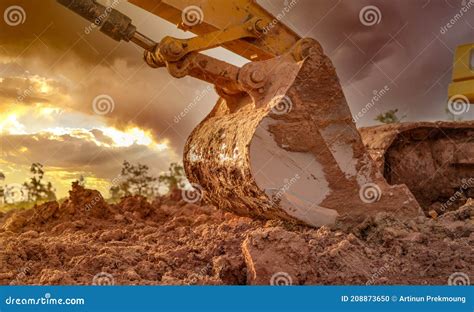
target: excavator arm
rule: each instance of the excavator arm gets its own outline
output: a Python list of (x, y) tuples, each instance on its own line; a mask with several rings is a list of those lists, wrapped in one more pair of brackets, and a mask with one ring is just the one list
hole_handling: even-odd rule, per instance
[[(130, 0), (135, 4), (197, 35), (189, 39), (163, 38), (157, 43), (138, 32), (128, 17), (110, 7), (106, 7), (92, 0), (57, 0), (62, 4), (94, 23), (106, 34), (116, 40), (132, 41), (145, 49), (145, 60), (152, 67), (166, 67), (170, 74), (178, 78), (188, 75), (212, 83), (221, 97), (209, 115), (194, 129), (185, 146), (184, 163), (187, 177), (200, 192), (217, 207), (247, 216), (282, 219), (317, 226), (339, 223), (356, 223), (370, 215), (386, 209), (396, 213), (408, 219), (419, 214), (420, 207), (405, 185), (388, 185), (380, 169), (367, 152), (353, 121), (334, 67), (318, 42), (310, 38), (301, 38), (280, 21), (296, 1), (288, 1), (287, 7), (275, 18), (252, 0)], [(199, 52), (218, 46), (226, 48), (252, 61), (240, 68)]]
[[(260, 6), (253, 0), (209, 0), (205, 1), (181, 0), (130, 0), (129, 2), (138, 6), (176, 25), (180, 29), (192, 32), (198, 36), (200, 45), (204, 47), (210, 43), (216, 44), (219, 40), (221, 46), (239, 55), (252, 61), (266, 60), (283, 54), (289, 51), (301, 38), (294, 32)], [(255, 28), (264, 35), (256, 37), (250, 36), (246, 38), (242, 36), (237, 40), (225, 34), (226, 30), (234, 27), (239, 28), (243, 34)], [(296, 4), (296, 0), (290, 0), (288, 8)], [(255, 21), (254, 25), (247, 24), (251, 19)]]

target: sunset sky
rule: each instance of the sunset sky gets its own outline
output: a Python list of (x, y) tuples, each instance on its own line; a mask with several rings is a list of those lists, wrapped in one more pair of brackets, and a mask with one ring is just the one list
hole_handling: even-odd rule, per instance
[[(29, 166), (34, 162), (41, 162), (47, 171), (46, 179), (56, 187), (59, 197), (65, 196), (71, 182), (84, 175), (88, 187), (99, 189), (105, 195), (112, 179), (116, 177), (124, 160), (147, 164), (156, 175), (166, 169), (171, 161), (180, 161), (185, 140), (194, 127), (210, 112), (218, 97), (205, 83), (190, 78), (174, 79), (163, 69), (150, 69), (142, 60), (142, 51), (132, 44), (113, 41), (95, 29), (88, 29), (89, 23), (51, 0), (1, 0), (0, 11), (4, 13), (13, 6), (20, 7), (24, 13), (22, 23), (7, 22), (5, 13), (0, 23), (0, 169), (6, 176), (5, 183), (22, 183), (27, 179)], [(445, 111), (454, 50), (457, 45), (474, 41), (474, 6), (444, 34), (440, 31), (466, 4), (466, 0), (377, 0), (371, 1), (299, 0), (283, 21), (302, 36), (313, 37), (320, 41), (337, 68), (351, 111), (355, 114), (371, 100), (375, 91), (388, 87), (389, 91), (377, 105), (358, 121), (358, 126), (373, 125), (375, 115), (397, 107), (407, 121), (448, 119)], [(193, 34), (180, 32), (175, 26), (122, 0), (116, 8), (130, 16), (139, 30), (157, 41), (166, 36), (189, 37)], [(363, 25), (359, 17), (360, 10), (368, 5), (375, 5), (380, 11), (380, 22), (372, 26)], [(285, 0), (259, 0), (260, 4), (275, 15), (283, 11)], [(221, 49), (215, 49), (212, 55), (238, 65), (244, 64), (246, 60)], [(197, 105), (177, 123), (176, 118), (198, 95), (204, 95)], [(94, 108), (94, 103), (105, 98), (112, 104), (106, 112)], [(469, 121), (474, 115), (472, 110), (461, 117)]]

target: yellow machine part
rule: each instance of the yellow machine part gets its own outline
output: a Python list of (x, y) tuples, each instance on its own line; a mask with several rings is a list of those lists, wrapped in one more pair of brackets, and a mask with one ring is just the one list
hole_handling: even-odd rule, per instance
[[(297, 34), (264, 9), (253, 0), (207, 0), (203, 1), (189, 0), (129, 0), (129, 2), (142, 8), (176, 25), (181, 29), (190, 31), (197, 35), (201, 36), (215, 31), (224, 30), (236, 25), (242, 25), (252, 17), (256, 17), (262, 19), (262, 24), (268, 26), (264, 29), (265, 35), (260, 38), (254, 39), (242, 39), (226, 43), (221, 46), (235, 53), (252, 61), (257, 61), (266, 60), (283, 54), (289, 51), (301, 37)], [(183, 13), (193, 9), (200, 21), (191, 27), (183, 24)], [(295, 0), (291, 0), (289, 6)]]
[(474, 103), (474, 74), (473, 63), (474, 43), (463, 45), (458, 47), (455, 54), (455, 61), (453, 69), (453, 82), (449, 85), (448, 95), (450, 99), (457, 96), (464, 96), (468, 99), (470, 103)]

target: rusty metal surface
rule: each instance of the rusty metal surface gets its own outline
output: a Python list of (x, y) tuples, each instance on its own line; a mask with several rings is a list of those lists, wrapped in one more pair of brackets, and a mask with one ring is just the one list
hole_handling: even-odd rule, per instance
[(133, 38), (136, 28), (132, 23), (129, 17), (110, 7), (107, 7), (92, 0), (57, 0), (59, 3), (78, 14), (100, 28), (100, 30), (108, 36), (117, 41), (124, 40), (129, 41)]

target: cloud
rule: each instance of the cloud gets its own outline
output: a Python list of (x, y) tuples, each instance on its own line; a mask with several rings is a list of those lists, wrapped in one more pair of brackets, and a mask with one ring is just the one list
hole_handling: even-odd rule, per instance
[[(0, 166), (10, 182), (19, 174), (15, 172), (19, 167), (25, 172), (33, 162), (38, 162), (44, 165), (50, 177), (55, 181), (60, 195), (64, 196), (72, 180), (76, 179), (82, 174), (88, 180), (101, 181), (106, 184), (119, 174), (121, 166), (124, 160), (128, 160), (134, 163), (140, 163), (148, 165), (152, 174), (157, 175), (166, 170), (171, 162), (175, 161), (177, 156), (164, 145), (159, 148), (154, 145), (142, 145), (134, 143), (127, 146), (117, 146), (112, 138), (106, 135), (100, 130), (96, 129), (89, 131), (77, 129), (68, 134), (58, 135), (47, 132), (34, 134), (14, 135), (0, 135), (0, 145), (2, 149), (0, 154), (3, 164)], [(60, 180), (67, 178), (71, 181)], [(23, 173), (23, 180), (27, 174)]]
[[(23, 105), (43, 103), (63, 109), (75, 111), (94, 116), (93, 102), (96, 97), (106, 95), (112, 98), (114, 103), (114, 110), (106, 115), (96, 117), (102, 119), (110, 125), (122, 129), (137, 126), (151, 131), (157, 140), (168, 139), (172, 147), (177, 151), (182, 150), (185, 140), (194, 128), (210, 111), (217, 101), (217, 95), (211, 92), (178, 124), (173, 121), (196, 97), (196, 93), (207, 88), (205, 83), (189, 78), (178, 80), (170, 77), (165, 69), (150, 69), (142, 60), (142, 51), (129, 43), (117, 43), (95, 29), (89, 35), (84, 31), (91, 24), (51, 0), (45, 1), (21, 1), (15, 4), (23, 7), (27, 15), (25, 24), (13, 27), (0, 22), (0, 33), (2, 33), (2, 48), (0, 52), (4, 60), (0, 67), (0, 77), (4, 78), (0, 86), (0, 107), (18, 102), (19, 96)], [(168, 34), (180, 36), (180, 32), (172, 25), (122, 0), (117, 8), (130, 15), (145, 33), (150, 32), (152, 38), (161, 38)], [(39, 93), (34, 79), (42, 79), (51, 89), (48, 94)], [(28, 92), (28, 96), (20, 96)]]
[(82, 130), (71, 131), (70, 134), (57, 135), (47, 132), (34, 134), (16, 135), (4, 135), (0, 137), (0, 143), (2, 147), (1, 156), (3, 160), (23, 165), (28, 165), (34, 162), (39, 162), (47, 166), (54, 167), (69, 168), (74, 171), (82, 170), (92, 172), (98, 177), (105, 178), (117, 173), (116, 167), (121, 165), (124, 160), (130, 159), (148, 164), (158, 172), (166, 169), (175, 156), (166, 148), (154, 149), (149, 146), (137, 144), (132, 144), (128, 146), (109, 145), (114, 141), (109, 137), (105, 137), (101, 130), (95, 129), (89, 132)]
[[(2, 2), (0, 13), (10, 5), (21, 5), (26, 13), (25, 23), (14, 27), (0, 21), (1, 46), (0, 52), (0, 128), (3, 134), (0, 138), (3, 147), (0, 162), (0, 171), (10, 168), (15, 164), (26, 170), (32, 161), (41, 161), (63, 175), (85, 172), (104, 180), (116, 174), (123, 160), (147, 162), (152, 168), (165, 168), (168, 162), (179, 160), (186, 139), (197, 124), (210, 112), (217, 100), (215, 92), (207, 92), (209, 85), (191, 78), (174, 79), (163, 69), (151, 69), (142, 61), (142, 51), (129, 43), (117, 43), (95, 29), (90, 35), (85, 31), (90, 24), (51, 0), (38, 1), (8, 0)], [(390, 90), (360, 121), (359, 126), (374, 124), (373, 119), (378, 113), (397, 108), (411, 120), (444, 119), (447, 88), (450, 79), (454, 47), (472, 40), (472, 28), (469, 23), (474, 13), (473, 8), (444, 35), (439, 30), (461, 9), (461, 1), (432, 1), (426, 0), (400, 1), (369, 1), (299, 0), (283, 21), (301, 35), (318, 39), (335, 64), (352, 112), (357, 113), (371, 100), (374, 91), (389, 86)], [(192, 35), (177, 30), (175, 26), (122, 0), (117, 9), (131, 16), (140, 31), (157, 40), (167, 35), (183, 38)], [(138, 129), (158, 143), (168, 142), (168, 149), (159, 151), (151, 146), (134, 144), (121, 146), (104, 132), (106, 128), (125, 133), (131, 129)], [(380, 23), (367, 27), (360, 22), (359, 13), (366, 5), (375, 5), (381, 12)], [(106, 95), (113, 99), (113, 110), (104, 115), (96, 113), (93, 108), (94, 99), (102, 95)], [(284, 0), (258, 0), (261, 5), (277, 15), (284, 7)], [(219, 50), (212, 55), (238, 63), (242, 61)]]
[[(394, 1), (324, 1), (299, 0), (284, 21), (301, 35), (315, 38), (320, 41), (336, 67), (352, 112), (356, 113), (371, 100), (374, 90), (380, 90), (386, 85), (390, 87), (390, 93), (360, 120), (359, 126), (374, 124), (373, 118), (379, 113), (398, 107), (400, 112), (408, 115), (408, 120), (429, 120), (446, 119), (447, 88), (451, 78), (451, 68), (453, 64), (453, 52), (457, 45), (472, 42), (472, 27), (471, 22), (474, 15), (474, 7), (468, 9), (449, 31), (443, 34), (440, 29), (462, 10), (463, 0), (436, 1), (432, 0)], [(370, 5), (376, 6), (380, 12), (380, 22), (372, 26), (366, 26), (359, 20), (359, 14), (363, 8)], [(275, 13), (281, 10), (285, 1), (259, 0), (260, 3)]]

